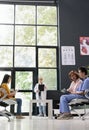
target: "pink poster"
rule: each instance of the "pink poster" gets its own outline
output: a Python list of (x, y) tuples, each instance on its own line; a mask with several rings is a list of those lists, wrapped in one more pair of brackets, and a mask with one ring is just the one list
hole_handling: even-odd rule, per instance
[(83, 55), (89, 55), (89, 37), (80, 37), (79, 41), (80, 39), (80, 54)]

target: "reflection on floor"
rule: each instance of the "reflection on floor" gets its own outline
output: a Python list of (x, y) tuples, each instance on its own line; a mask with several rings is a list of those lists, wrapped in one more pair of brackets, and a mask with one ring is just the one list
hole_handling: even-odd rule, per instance
[(29, 119), (28, 115), (27, 117), (26, 115), (25, 119), (12, 119), (11, 122), (8, 122), (7, 118), (3, 117), (0, 116), (0, 129), (3, 130), (89, 130), (89, 117), (87, 117), (84, 121), (77, 117), (72, 118), (74, 119), (68, 120), (61, 120), (53, 119), (49, 119), (46, 117), (41, 117), (33, 116), (32, 119)]

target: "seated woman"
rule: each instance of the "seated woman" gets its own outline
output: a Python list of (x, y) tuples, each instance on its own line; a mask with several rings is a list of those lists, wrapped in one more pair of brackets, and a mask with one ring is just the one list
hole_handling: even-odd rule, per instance
[[(70, 71), (68, 75), (71, 81), (69, 88), (67, 89), (65, 95), (62, 95), (60, 98), (60, 110), (61, 115), (66, 114), (63, 110), (61, 110), (62, 109), (64, 108), (61, 108), (63, 106), (61, 105), (63, 101), (62, 100), (63, 96), (65, 98), (67, 94), (68, 97), (68, 95), (76, 93), (76, 92), (78, 88), (82, 83), (82, 80), (81, 80), (77, 71), (71, 70), (73, 71)], [(66, 119), (64, 117), (66, 116), (62, 117), (64, 118), (59, 118), (58, 116), (58, 119)], [(65, 117), (68, 118), (68, 117), (69, 116)], [(70, 116), (70, 114), (68, 115)], [(71, 118), (72, 117), (70, 117), (70, 118)]]
[(73, 70), (69, 72), (68, 75), (71, 81), (70, 85), (68, 89), (65, 88), (61, 90), (61, 92), (66, 94), (71, 93), (77, 92), (76, 91), (76, 90), (82, 82), (82, 81), (79, 77), (78, 72), (77, 72)]
[(79, 77), (78, 73), (75, 71), (70, 71), (69, 74), (68, 74), (71, 81), (70, 87), (67, 89), (67, 92), (72, 93), (76, 92), (77, 88), (79, 87), (82, 82), (82, 81)]
[[(8, 85), (11, 81), (11, 76), (7, 74), (5, 74), (1, 84), (1, 87), (5, 89), (6, 90), (8, 95), (7, 94), (7, 98), (11, 98), (15, 97), (16, 91), (10, 92), (10, 90), (8, 86)], [(25, 118), (21, 115), (21, 111), (22, 101), (20, 98), (13, 98), (16, 100), (17, 104), (17, 113), (16, 118), (18, 119), (22, 119)]]

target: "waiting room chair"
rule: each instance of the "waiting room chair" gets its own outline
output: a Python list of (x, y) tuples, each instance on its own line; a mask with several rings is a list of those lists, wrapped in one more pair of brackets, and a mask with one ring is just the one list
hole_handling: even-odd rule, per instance
[[(79, 99), (77, 98), (70, 101), (72, 102), (69, 102), (69, 106), (71, 107), (71, 111), (74, 111), (76, 115), (77, 115), (81, 118), (82, 118), (83, 121), (85, 118), (85, 116), (89, 115), (89, 111), (88, 114), (86, 110), (87, 108), (88, 104), (89, 106), (89, 90), (88, 88), (85, 92), (85, 95), (86, 99)], [(83, 107), (84, 112), (81, 114), (76, 110), (81, 108), (83, 108), (81, 107)], [(60, 91), (64, 94), (68, 94), (67, 90), (65, 89), (67, 88), (65, 88)]]
[[(71, 108), (71, 111), (73, 111), (83, 120), (85, 120), (85, 117), (89, 115), (89, 112), (88, 112), (85, 110), (89, 107), (87, 107), (89, 104), (89, 90), (88, 88), (85, 92), (85, 95), (86, 99), (75, 99), (71, 100), (71, 102), (69, 104)], [(76, 111), (76, 108), (80, 107), (83, 106), (84, 112), (82, 115)]]
[[(4, 88), (0, 88), (0, 97), (1, 95), (0, 100), (0, 106), (5, 108), (3, 109), (5, 110), (0, 110), (0, 115), (4, 116), (9, 119), (7, 120), (10, 121), (10, 116), (13, 116), (13, 114), (6, 110), (6, 107), (17, 104), (17, 102), (13, 99), (7, 99), (6, 96), (7, 98), (7, 93), (5, 89)], [(2, 94), (3, 92), (3, 96), (1, 96)]]

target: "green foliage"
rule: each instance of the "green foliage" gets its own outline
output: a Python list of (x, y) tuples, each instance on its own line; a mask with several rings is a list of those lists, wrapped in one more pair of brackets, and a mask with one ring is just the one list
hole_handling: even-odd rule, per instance
[(27, 72), (17, 72), (16, 75), (16, 83), (17, 89), (26, 90), (32, 90), (32, 75), (31, 74), (33, 73)]
[(39, 78), (40, 76), (43, 77), (45, 83), (46, 83), (48, 91), (49, 90), (56, 90), (57, 88), (57, 74), (56, 69), (39, 69)]
[(49, 7), (45, 6), (38, 6), (37, 14), (38, 24), (42, 24), (55, 25), (57, 24), (57, 19), (56, 8), (55, 7), (51, 7), (47, 6)]
[[(0, 43), (6, 45), (6, 46), (1, 46), (0, 49), (0, 59), (1, 67), (13, 67), (14, 64), (16, 68), (17, 67), (37, 67), (36, 64), (36, 49), (38, 46), (39, 50), (38, 55), (38, 67), (43, 68), (45, 69), (39, 72), (45, 79), (45, 81), (48, 87), (48, 89), (55, 89), (56, 87), (57, 72), (56, 71), (57, 66), (56, 63), (56, 49), (54, 48), (50, 48), (51, 45), (52, 46), (57, 46), (57, 16), (56, 7), (50, 6), (37, 6), (37, 9), (36, 6), (22, 5), (16, 5), (14, 10), (14, 6), (12, 5), (6, 6), (5, 4), (4, 8), (5, 10), (5, 15), (3, 11), (0, 12), (0, 16), (8, 16), (6, 17), (2, 17), (1, 22), (3, 18), (3, 20), (2, 24), (0, 26), (0, 34), (1, 40), (0, 38)], [(29, 79), (33, 77), (27, 72), (16, 72), (16, 87), (19, 89), (27, 90), (32, 89), (32, 78), (31, 80)], [(39, 45), (42, 46), (48, 46), (49, 48), (39, 48)], [(15, 57), (13, 61), (13, 53)], [(2, 6), (2, 9), (3, 9), (3, 5), (2, 5), (1, 4), (0, 7)], [(8, 44), (9, 45), (11, 46), (8, 47)], [(50, 69), (46, 69), (46, 67), (48, 68)], [(55, 68), (54, 70), (51, 68)], [(15, 43), (12, 42), (14, 41)], [(37, 13), (37, 17), (36, 15)], [(9, 23), (8, 21), (9, 19)], [(13, 51), (14, 49), (14, 53)]]

